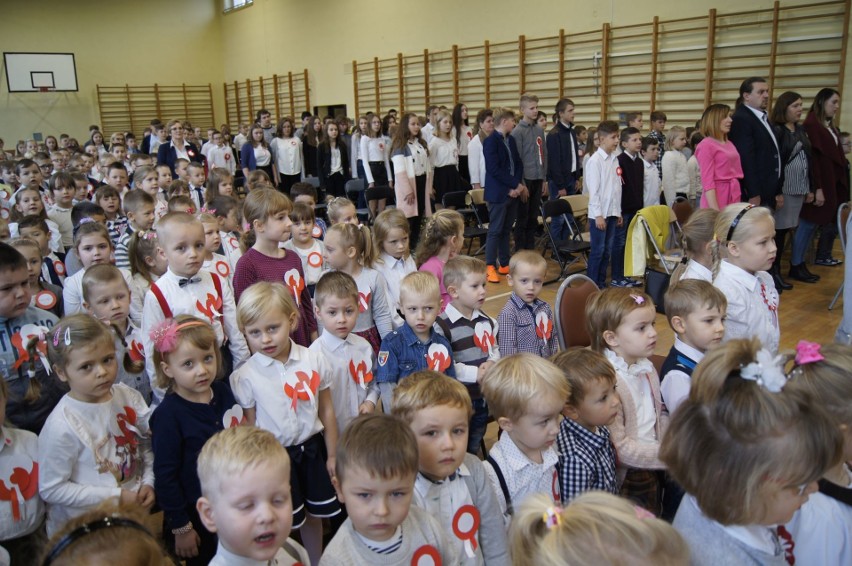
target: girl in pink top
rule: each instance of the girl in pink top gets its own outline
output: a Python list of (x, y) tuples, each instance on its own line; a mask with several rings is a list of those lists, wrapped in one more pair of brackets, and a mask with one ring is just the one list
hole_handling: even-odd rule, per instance
[(699, 165), (703, 193), (700, 204), (701, 208), (724, 209), (728, 204), (741, 202), (740, 180), (743, 176), (740, 158), (736, 148), (727, 138), (732, 122), (730, 106), (720, 104), (713, 104), (706, 109), (701, 119), (700, 130), (705, 137), (696, 147), (695, 155)]
[(464, 223), (462, 215), (454, 210), (444, 209), (437, 212), (430, 217), (422, 233), (416, 254), (418, 269), (432, 273), (438, 278), (441, 295), (441, 313), (451, 300), (443, 281), (443, 268), (447, 261), (460, 253), (464, 240)]

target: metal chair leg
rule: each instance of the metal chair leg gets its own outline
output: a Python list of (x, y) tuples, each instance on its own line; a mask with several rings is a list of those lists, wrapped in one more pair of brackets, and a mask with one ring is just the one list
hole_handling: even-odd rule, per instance
[(844, 287), (844, 283), (842, 281), (835, 295), (828, 308), (831, 311), (837, 302), (842, 292)]

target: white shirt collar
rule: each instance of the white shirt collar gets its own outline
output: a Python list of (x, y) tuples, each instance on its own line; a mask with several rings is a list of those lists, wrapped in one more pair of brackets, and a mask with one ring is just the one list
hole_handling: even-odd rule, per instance
[(712, 282), (713, 278), (713, 275), (711, 270), (699, 262), (693, 259), (689, 259), (687, 266), (687, 269), (695, 272), (703, 277), (705, 277), (707, 281)]
[(745, 270), (732, 264), (725, 259), (720, 263), (720, 273), (723, 272), (730, 278), (740, 283), (744, 287), (755, 291), (759, 286), (760, 281), (757, 276), (749, 273)]
[(399, 267), (403, 267), (406, 261), (405, 257), (398, 259), (385, 252), (382, 252), (381, 257), (382, 261), (392, 269)]
[[(286, 365), (278, 360), (266, 355), (261, 352), (255, 352), (250, 359), (256, 364), (262, 367), (268, 367), (272, 366), (276, 363)], [(302, 358), (302, 353), (301, 348), (290, 338), (290, 354), (287, 363), (300, 361)]]
[(344, 339), (342, 339), (328, 331), (323, 331), (318, 338), (332, 351), (336, 351), (339, 349), (343, 348), (347, 345), (352, 345), (350, 338), (351, 337), (351, 333)]
[(649, 168), (655, 167), (655, 163), (647, 161), (643, 156), (642, 160), (646, 169), (651, 169)]
[(450, 302), (446, 307), (444, 312), (446, 313), (449, 320), (454, 323), (458, 321), (459, 319), (464, 318), (468, 320), (473, 320), (478, 317), (483, 315), (480, 310), (476, 309), (473, 310), (471, 317), (467, 317), (460, 312), (457, 308), (452, 305)]
[(544, 467), (555, 466), (558, 461), (558, 456), (555, 450), (551, 447), (541, 451), (542, 459), (542, 463), (539, 464), (533, 461), (518, 448), (509, 434), (505, 433), (499, 438), (500, 449), (507, 463), (515, 472), (531, 465)]
[(650, 373), (654, 370), (654, 366), (650, 360), (646, 358), (628, 366), (625, 360), (609, 348), (604, 349), (605, 356), (610, 362), (616, 370), (626, 374), (635, 375)]
[(691, 359), (696, 362), (700, 362), (703, 358), (705, 354), (691, 346), (682, 341), (676, 334), (675, 336), (675, 349), (681, 352), (686, 355)]
[(611, 160), (616, 158), (617, 156), (615, 151), (609, 154), (606, 153), (603, 149), (599, 147), (595, 153), (600, 154), (601, 157), (605, 160)]
[(746, 104), (743, 105), (747, 108), (762, 122), (764, 117), (767, 114), (766, 111), (760, 109), (756, 109)]

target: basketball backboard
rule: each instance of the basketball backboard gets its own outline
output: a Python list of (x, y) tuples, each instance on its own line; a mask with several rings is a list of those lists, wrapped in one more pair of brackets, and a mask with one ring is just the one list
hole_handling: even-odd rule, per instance
[(7, 85), (9, 92), (57, 92), (78, 91), (74, 54), (70, 53), (15, 53), (5, 52), (4, 56)]

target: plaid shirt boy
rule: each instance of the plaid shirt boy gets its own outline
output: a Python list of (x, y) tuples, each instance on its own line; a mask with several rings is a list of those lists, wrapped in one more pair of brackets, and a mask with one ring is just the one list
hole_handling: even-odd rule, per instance
[(557, 447), (559, 454), (558, 465), (561, 500), (565, 504), (585, 491), (600, 490), (618, 495), (619, 491), (616, 475), (616, 457), (607, 427), (599, 427), (596, 434), (569, 418), (563, 418), (557, 438)]

